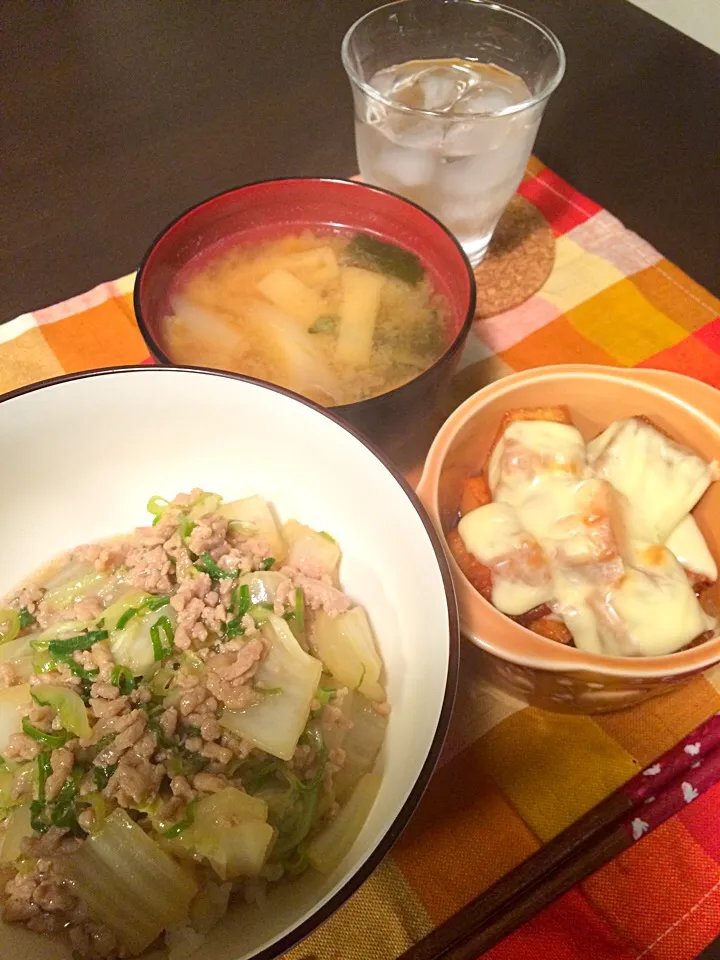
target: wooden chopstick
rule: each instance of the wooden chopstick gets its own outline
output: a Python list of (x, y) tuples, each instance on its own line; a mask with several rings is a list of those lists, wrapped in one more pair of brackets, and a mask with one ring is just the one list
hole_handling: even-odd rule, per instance
[(565, 892), (620, 853), (720, 780), (720, 715), (714, 715), (659, 759), (565, 830), (544, 847), (404, 953), (399, 960), (474, 960)]

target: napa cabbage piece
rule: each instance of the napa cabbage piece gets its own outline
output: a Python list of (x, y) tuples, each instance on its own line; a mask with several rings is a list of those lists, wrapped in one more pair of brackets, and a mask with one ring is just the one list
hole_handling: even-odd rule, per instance
[(342, 767), (335, 775), (333, 781), (335, 798), (342, 803), (355, 785), (363, 775), (373, 770), (384, 741), (388, 724), (388, 717), (377, 712), (364, 696), (355, 692), (345, 715), (351, 726), (342, 742), (342, 747), (345, 752), (345, 762)]
[(0, 691), (0, 753), (4, 752), (8, 745), (12, 735), (21, 731), (22, 718), (27, 715), (32, 707), (32, 702), (29, 684), (19, 684)]
[(19, 636), (13, 640), (0, 645), (0, 663), (13, 662), (22, 658), (31, 656), (33, 651), (31, 645), (31, 641), (39, 636), (38, 634), (28, 634), (23, 636)]
[(253, 797), (234, 787), (226, 787), (218, 793), (205, 797), (194, 805), (193, 823), (166, 844), (164, 848), (178, 856), (201, 856), (212, 868), (221, 880), (231, 880), (241, 876), (257, 876), (265, 865), (275, 833), (272, 826), (267, 823), (268, 807), (262, 799)]
[(381, 776), (369, 772), (361, 778), (349, 799), (332, 822), (310, 840), (307, 849), (307, 857), (310, 865), (323, 874), (330, 874), (336, 869), (352, 848), (373, 806), (381, 784)]
[(5, 821), (5, 825), (0, 844), (0, 862), (7, 863), (14, 863), (22, 854), (22, 841), (32, 836), (31, 816), (29, 804), (25, 804), (12, 810)]
[(362, 607), (356, 606), (334, 618), (329, 617), (323, 610), (317, 612), (311, 637), (311, 647), (325, 664), (327, 670), (339, 681), (351, 689), (358, 691), (370, 700), (381, 702), (386, 699), (381, 680), (383, 665), (376, 647), (374, 635), (365, 611)]
[(329, 575), (335, 583), (342, 552), (336, 541), (327, 534), (318, 532), (292, 518), (283, 525), (282, 535), (289, 548), (286, 563), (303, 571), (312, 571), (312, 575)]
[(76, 601), (89, 596), (97, 596), (106, 601), (112, 601), (122, 587), (122, 572), (108, 573), (96, 570), (92, 563), (81, 561), (73, 561), (60, 569), (47, 583), (43, 600), (47, 608), (54, 611), (65, 609)]
[(112, 631), (109, 640), (110, 648), (116, 664), (126, 667), (136, 676), (146, 675), (156, 664), (155, 653), (151, 636), (151, 629), (161, 617), (167, 617), (174, 631), (177, 619), (177, 612), (168, 604), (157, 610), (141, 610), (126, 623), (122, 629)]
[(191, 876), (166, 853), (123, 811), (118, 809), (109, 816), (100, 830), (87, 838), (76, 853), (60, 862), (64, 874), (71, 882), (78, 896), (86, 902), (92, 917), (112, 929), (120, 942), (130, 953), (142, 953), (162, 931), (184, 921), (198, 888)]
[(255, 682), (258, 687), (277, 692), (263, 696), (260, 702), (243, 709), (225, 709), (220, 718), (220, 725), (268, 753), (285, 760), (291, 759), (309, 716), (310, 708), (322, 671), (322, 663), (303, 650), (285, 620), (269, 612), (260, 629), (270, 645), (269, 652), (257, 672)]
[(232, 883), (217, 883), (209, 879), (203, 885), (190, 907), (190, 913), (189, 917), (192, 928), (202, 934), (207, 934), (226, 914), (230, 895), (232, 888)]
[(120, 619), (131, 609), (139, 608), (149, 595), (143, 591), (134, 588), (123, 592), (119, 598), (105, 609), (102, 614), (102, 618), (104, 622), (104, 628), (111, 632), (115, 630)]
[(248, 535), (268, 541), (270, 549), (270, 555), (278, 562), (283, 560), (286, 554), (286, 549), (271, 507), (265, 500), (257, 495), (223, 504), (217, 509), (219, 513), (230, 521), (236, 521)]
[(50, 707), (55, 710), (64, 729), (76, 736), (83, 739), (90, 737), (91, 730), (85, 705), (81, 697), (74, 691), (66, 687), (48, 684), (41, 684), (32, 687), (32, 697), (38, 704)]
[(245, 574), (238, 579), (238, 585), (246, 584), (249, 589), (251, 605), (256, 605), (264, 603), (273, 603), (279, 586), (287, 580), (287, 576), (271, 570), (269, 571), (261, 571)]

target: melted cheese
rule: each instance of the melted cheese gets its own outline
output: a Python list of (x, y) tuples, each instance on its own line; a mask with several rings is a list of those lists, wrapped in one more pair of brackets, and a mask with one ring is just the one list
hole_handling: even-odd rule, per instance
[(638, 417), (614, 422), (601, 434), (587, 445), (588, 462), (597, 475), (607, 480), (626, 497), (630, 508), (627, 518), (632, 537), (663, 544), (685, 515), (689, 513), (716, 476), (715, 465), (706, 463), (698, 456), (675, 442)]
[(580, 477), (585, 466), (585, 445), (581, 434), (575, 427), (554, 422), (538, 421), (514, 421), (509, 423), (492, 452), (489, 463), (488, 476), (490, 488), (494, 499), (515, 505), (522, 503), (528, 495), (531, 488), (543, 479), (554, 478), (564, 480)]
[(643, 550), (636, 550), (635, 566), (628, 569), (621, 583), (613, 589), (605, 599), (605, 606), (611, 616), (599, 625), (605, 653), (636, 656), (657, 656), (675, 652), (715, 625), (715, 621), (704, 613), (682, 568), (670, 551), (656, 545), (650, 545)]
[(523, 528), (514, 509), (507, 504), (495, 502), (472, 510), (459, 521), (458, 530), (467, 550), (492, 570), (492, 602), (496, 608), (510, 616), (519, 616), (552, 599), (552, 580), (547, 562), (538, 545)]
[(717, 580), (717, 565), (697, 524), (692, 515), (688, 514), (672, 532), (666, 542), (667, 548), (674, 554), (678, 561), (684, 568), (697, 574), (712, 582)]

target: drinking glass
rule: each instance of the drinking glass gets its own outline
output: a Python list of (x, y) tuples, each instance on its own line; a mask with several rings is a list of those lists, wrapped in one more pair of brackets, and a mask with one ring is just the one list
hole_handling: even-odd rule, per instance
[(473, 265), (482, 261), (500, 216), (521, 181), (548, 98), (560, 82), (566, 65), (563, 48), (552, 32), (530, 16), (506, 6), (481, 0), (398, 0), (368, 12), (349, 29), (342, 43), (342, 56), (354, 96), (356, 144), (360, 173), (365, 181), (397, 192), (431, 211), (457, 236)]

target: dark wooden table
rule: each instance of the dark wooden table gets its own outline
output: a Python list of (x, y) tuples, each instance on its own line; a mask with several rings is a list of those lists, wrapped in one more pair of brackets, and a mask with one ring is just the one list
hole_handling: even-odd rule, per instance
[[(355, 169), (350, 93), (338, 55), (342, 35), (355, 18), (376, 4), (367, 0), (0, 0), (0, 86), (4, 108), (0, 128), (0, 320), (59, 300), (132, 270), (152, 238), (177, 212), (215, 192), (253, 179), (296, 174), (350, 175)], [(541, 159), (628, 224), (703, 284), (720, 294), (720, 165), (720, 57), (622, 0), (514, 0), (556, 30), (568, 53), (567, 77), (549, 105), (536, 148)]]

